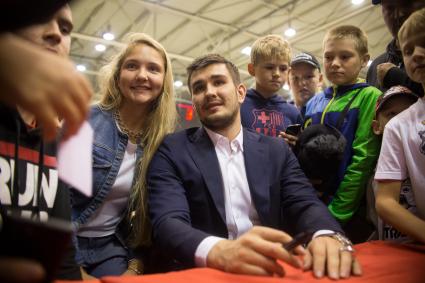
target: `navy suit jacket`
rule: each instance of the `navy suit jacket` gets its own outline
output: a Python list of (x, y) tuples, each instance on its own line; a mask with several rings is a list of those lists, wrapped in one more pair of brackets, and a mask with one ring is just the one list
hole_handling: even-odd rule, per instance
[[(156, 245), (174, 259), (189, 267), (194, 265), (194, 255), (197, 247), (204, 238), (212, 235), (227, 238), (228, 236), (225, 217), (224, 190), (218, 159), (212, 142), (203, 128), (192, 128), (166, 137), (151, 161), (147, 178), (149, 194), (149, 207), (153, 230), (153, 240)], [(282, 230), (293, 235), (302, 231), (314, 231), (325, 229), (342, 232), (341, 228), (328, 211), (326, 207), (319, 199), (300, 168), (296, 158), (283, 139), (268, 137), (243, 129), (243, 143), (246, 172), (252, 200), (257, 211), (262, 225)]]

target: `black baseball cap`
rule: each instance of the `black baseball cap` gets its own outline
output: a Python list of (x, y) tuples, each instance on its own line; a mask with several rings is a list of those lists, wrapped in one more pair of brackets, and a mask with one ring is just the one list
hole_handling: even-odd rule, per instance
[(381, 0), (372, 0), (372, 4), (376, 5), (381, 4)]
[(294, 57), (293, 57), (291, 61), (290, 66), (292, 66), (299, 63), (306, 63), (320, 70), (320, 65), (318, 61), (314, 56), (314, 55), (304, 52), (298, 54)]

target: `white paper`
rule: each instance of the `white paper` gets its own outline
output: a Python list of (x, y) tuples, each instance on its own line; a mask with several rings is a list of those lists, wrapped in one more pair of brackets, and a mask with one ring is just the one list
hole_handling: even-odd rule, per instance
[(87, 196), (92, 196), (92, 157), (93, 135), (93, 130), (88, 122), (86, 120), (82, 125), (77, 133), (69, 138), (60, 145), (58, 153), (58, 173), (60, 178), (71, 186)]

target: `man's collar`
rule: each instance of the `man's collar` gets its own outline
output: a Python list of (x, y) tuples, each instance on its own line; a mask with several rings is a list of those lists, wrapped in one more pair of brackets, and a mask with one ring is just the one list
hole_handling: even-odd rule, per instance
[(223, 140), (223, 139), (229, 142), (236, 141), (239, 143), (241, 149), (243, 152), (243, 133), (242, 126), (240, 126), (240, 130), (237, 136), (231, 141), (226, 137), (222, 135), (211, 130), (204, 126), (204, 128), (206, 132), (215, 146), (216, 146), (219, 141), (219, 140)]

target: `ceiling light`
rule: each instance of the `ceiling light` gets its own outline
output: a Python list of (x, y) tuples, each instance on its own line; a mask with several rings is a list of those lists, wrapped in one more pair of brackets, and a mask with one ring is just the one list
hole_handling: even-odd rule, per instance
[(286, 35), (284, 36), (291, 37), (292, 37), (296, 35), (296, 30), (291, 27), (289, 27), (289, 28), (285, 30), (284, 34)]
[(183, 82), (179, 80), (177, 80), (174, 82), (174, 86), (177, 88), (179, 88), (183, 86)]
[(357, 5), (358, 5), (364, 2), (364, 0), (351, 0), (352, 4)]
[(95, 46), (95, 50), (101, 52), (105, 51), (106, 50), (106, 46), (102, 44), (96, 44)]
[(81, 72), (85, 72), (86, 70), (86, 66), (82, 64), (78, 64), (76, 67), (77, 70)]
[(286, 83), (285, 83), (282, 88), (287, 91), (291, 90), (290, 89), (289, 85)]
[(102, 36), (103, 38), (104, 39), (110, 41), (114, 40), (115, 38), (114, 34), (113, 34), (109, 32), (105, 32), (105, 34), (104, 32)]
[(250, 56), (251, 52), (251, 47), (249, 46), (244, 47), (241, 51), (241, 53), (246, 55), (249, 56)]

